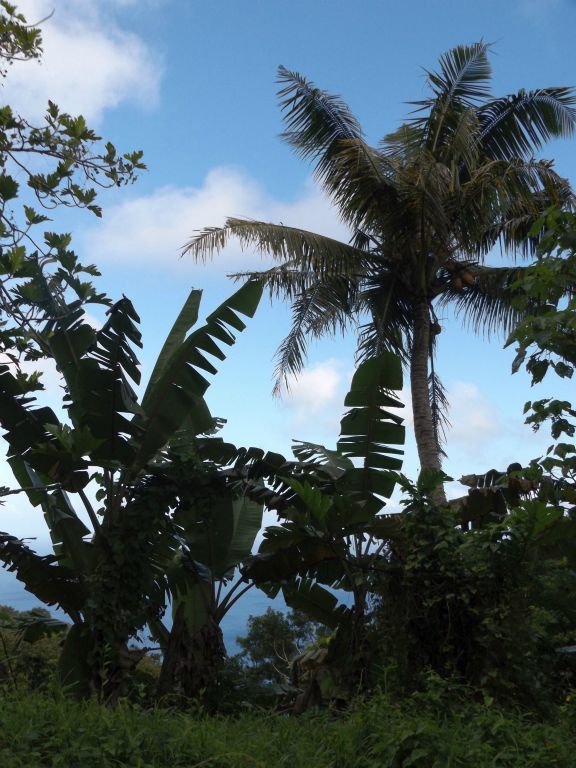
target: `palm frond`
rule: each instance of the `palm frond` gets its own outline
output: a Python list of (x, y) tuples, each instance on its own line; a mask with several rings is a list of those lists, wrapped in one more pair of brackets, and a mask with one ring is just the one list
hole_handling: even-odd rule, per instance
[(361, 361), (377, 355), (382, 351), (391, 351), (400, 356), (404, 362), (408, 364), (412, 332), (412, 303), (399, 274), (400, 266), (393, 270), (381, 271), (370, 275), (364, 280), (357, 299), (358, 311), (367, 313), (370, 319), (360, 329), (357, 351), (357, 357)]
[(504, 247), (525, 257), (534, 255), (543, 233), (532, 234), (535, 222), (541, 218), (546, 211), (552, 207), (563, 209), (574, 209), (576, 200), (569, 181), (558, 174), (554, 169), (551, 161), (539, 160), (524, 163), (523, 167), (512, 167), (507, 175), (510, 182), (511, 193), (509, 204), (508, 214), (501, 226), (500, 239)]
[(398, 199), (398, 192), (396, 186), (397, 170), (395, 161), (384, 152), (368, 145), (362, 139), (348, 139), (340, 142), (328, 173), (324, 174), (323, 169), (317, 168), (317, 175), (327, 192), (335, 203), (344, 222), (355, 229), (373, 227), (385, 211), (395, 207)]
[(317, 282), (303, 291), (292, 300), (292, 325), (288, 334), (281, 343), (276, 354), (275, 382), (273, 392), (277, 397), (280, 393), (283, 385), (287, 387), (289, 376), (299, 373), (303, 368), (307, 352), (308, 338), (335, 334), (339, 329), (343, 334), (351, 322), (354, 312), (353, 297), (348, 280), (339, 277), (331, 280), (325, 280)]
[[(272, 298), (282, 298), (292, 301), (301, 295), (315, 288), (320, 291), (322, 282), (326, 282), (327, 288), (327, 293), (338, 293), (338, 298), (330, 301), (331, 310), (327, 302), (325, 308), (326, 313), (339, 306), (353, 307), (358, 286), (362, 284), (365, 276), (375, 269), (375, 264), (381, 264), (381, 260), (369, 254), (363, 262), (359, 260), (353, 264), (344, 264), (344, 271), (340, 273), (335, 269), (333, 274), (323, 274), (319, 271), (301, 264), (296, 258), (269, 269), (246, 272), (235, 272), (228, 276), (237, 282), (245, 282), (249, 280), (256, 280), (267, 290)], [(311, 331), (317, 326), (311, 325)]]
[(558, 174), (549, 160), (514, 160), (493, 160), (482, 164), (461, 187), (461, 214), (456, 222), (458, 239), (462, 249), (481, 258), (500, 240), (504, 248), (527, 255), (532, 254), (539, 239), (528, 236), (533, 224), (549, 208), (554, 205), (564, 208), (574, 207), (574, 196), (569, 182)]
[(300, 155), (306, 159), (324, 153), (334, 140), (346, 138), (361, 138), (362, 129), (358, 121), (341, 98), (321, 90), (301, 75), (280, 65), (278, 69), (277, 82), (282, 86), (278, 93), (281, 108), (286, 114), (285, 120), (288, 130), (283, 136), (296, 147)]
[(382, 204), (382, 199), (393, 195), (393, 172), (385, 155), (367, 144), (363, 138), (361, 126), (341, 98), (322, 91), (300, 75), (279, 67), (278, 82), (283, 86), (279, 92), (287, 130), (281, 135), (303, 159), (311, 160), (315, 165), (315, 175), (336, 203), (344, 221), (356, 227), (370, 219)]
[(309, 317), (309, 333), (312, 338), (320, 338), (326, 335), (334, 336), (338, 332), (344, 334), (350, 327), (354, 325), (359, 311), (358, 298), (358, 293), (362, 280), (336, 276), (328, 281), (323, 281), (318, 287), (316, 298), (317, 311)]
[(204, 261), (215, 253), (222, 251), (232, 238), (236, 238), (243, 249), (251, 247), (263, 255), (268, 255), (280, 262), (296, 262), (301, 269), (313, 270), (318, 274), (343, 274), (356, 272), (367, 258), (367, 254), (352, 246), (332, 238), (302, 229), (286, 226), (282, 224), (272, 224), (248, 219), (228, 218), (223, 227), (206, 228), (193, 237), (183, 248), (183, 255), (192, 255), (196, 260)]
[(576, 92), (573, 88), (563, 87), (552, 87), (527, 92), (521, 89), (518, 93), (492, 100), (478, 110), (481, 127), (481, 140), (484, 151), (488, 157), (505, 159), (517, 157), (528, 158), (546, 142), (555, 137), (569, 137), (573, 135), (576, 127)]
[(367, 321), (359, 326), (358, 335), (358, 341), (356, 349), (356, 359), (359, 363), (369, 359), (377, 355), (382, 351), (391, 352), (400, 356), (404, 365), (408, 363), (408, 356), (404, 341), (400, 331), (395, 335), (387, 335), (383, 336), (377, 329), (371, 321)]
[(426, 229), (432, 227), (437, 241), (445, 241), (450, 235), (450, 228), (452, 220), (451, 201), (454, 189), (454, 177), (451, 167), (442, 162), (430, 151), (423, 149), (417, 161), (410, 164), (398, 174), (397, 185), (401, 195), (404, 209), (404, 215), (409, 217), (409, 228), (412, 233), (412, 243), (414, 243), (414, 233), (420, 231), (425, 233)]
[(456, 100), (468, 105), (472, 105), (486, 98), (490, 93), (489, 83), (492, 75), (492, 70), (487, 55), (489, 45), (481, 41), (470, 45), (458, 45), (445, 53), (439, 58), (440, 72), (427, 72), (428, 80), (435, 95), (434, 100), (450, 102)]
[(429, 375), (429, 391), (435, 437), (438, 450), (445, 458), (446, 454), (443, 448), (446, 442), (446, 431), (451, 425), (448, 416), (449, 407), (450, 405), (444, 385), (433, 368)]
[(454, 181), (459, 181), (465, 168), (468, 173), (475, 168), (478, 160), (480, 143), (479, 141), (480, 127), (476, 109), (468, 108), (461, 111), (455, 112), (454, 127), (446, 136), (441, 154), (445, 164), (459, 167), (459, 172), (453, 175)]
[(378, 246), (381, 244), (368, 232), (366, 232), (361, 229), (356, 229), (353, 234), (349, 242), (355, 248), (365, 253), (370, 252), (374, 245)]
[(422, 126), (415, 124), (413, 122), (403, 124), (396, 130), (384, 136), (379, 145), (381, 149), (390, 160), (395, 160), (401, 162), (406, 162), (420, 152), (421, 147), (424, 145), (425, 136), (425, 132)]
[(274, 373), (274, 379), (273, 396), (279, 396), (283, 385), (288, 389), (289, 374), (296, 375), (302, 371), (307, 356), (308, 340), (306, 332), (309, 312), (313, 311), (316, 285), (301, 293), (292, 303), (292, 324), (289, 332), (280, 344), (276, 353), (276, 365)]
[(262, 284), (263, 288), (268, 290), (271, 298), (284, 298), (290, 301), (317, 283), (317, 276), (314, 271), (300, 269), (296, 263), (295, 267), (290, 263), (271, 268), (267, 270), (232, 273), (229, 277), (236, 282), (245, 282), (249, 280), (257, 280)]
[(439, 305), (444, 306), (449, 303), (453, 304), (457, 316), (461, 316), (469, 327), (489, 337), (497, 333), (509, 334), (524, 314), (516, 306), (514, 300), (517, 294), (512, 287), (525, 271), (526, 267), (491, 267), (475, 265), (468, 268), (474, 277), (474, 284), (464, 290), (457, 290), (448, 284), (439, 299)]
[(446, 135), (453, 132), (458, 114), (467, 108), (476, 106), (490, 95), (489, 83), (491, 76), (491, 68), (487, 55), (488, 45), (481, 41), (475, 44), (458, 46), (443, 54), (439, 61), (441, 69), (437, 72), (427, 71), (428, 82), (432, 90), (432, 97), (412, 103), (417, 107), (415, 111), (428, 113), (420, 117), (411, 119), (411, 124), (421, 130), (427, 147), (433, 151), (444, 145)]

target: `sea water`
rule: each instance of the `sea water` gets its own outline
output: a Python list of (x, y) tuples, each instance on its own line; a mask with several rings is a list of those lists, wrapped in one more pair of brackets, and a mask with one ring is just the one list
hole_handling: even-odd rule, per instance
[[(281, 595), (272, 600), (259, 590), (252, 588), (236, 602), (222, 621), (222, 628), (226, 647), (229, 655), (237, 653), (240, 649), (236, 640), (238, 636), (245, 636), (247, 621), (250, 615), (255, 616), (265, 613), (269, 606), (277, 610), (287, 610)], [(24, 585), (16, 579), (16, 575), (0, 568), (0, 605), (7, 605), (19, 611), (26, 611), (36, 607), (46, 607), (32, 594), (24, 589)], [(67, 620), (66, 614), (53, 607), (49, 607), (51, 614), (55, 617)]]

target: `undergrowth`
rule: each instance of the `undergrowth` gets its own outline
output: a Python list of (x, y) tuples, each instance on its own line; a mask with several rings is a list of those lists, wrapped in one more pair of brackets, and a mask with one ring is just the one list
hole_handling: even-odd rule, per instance
[(449, 701), (431, 691), (398, 703), (381, 694), (341, 715), (326, 713), (294, 718), (256, 711), (228, 717), (176, 712), (164, 709), (144, 710), (123, 703), (112, 709), (90, 702), (75, 702), (56, 696), (4, 692), (0, 699), (0, 764), (5, 768), (34, 768), (38, 766), (69, 768), (105, 768), (131, 765), (136, 768), (191, 767), (230, 768), (392, 768), (447, 768), (459, 766), (474, 768), (573, 768), (576, 748), (576, 702), (567, 701), (550, 719), (540, 720), (527, 715), (477, 703)]

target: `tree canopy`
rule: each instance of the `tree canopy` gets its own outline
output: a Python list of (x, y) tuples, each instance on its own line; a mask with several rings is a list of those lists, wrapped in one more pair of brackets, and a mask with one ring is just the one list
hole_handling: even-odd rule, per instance
[(223, 227), (200, 230), (183, 249), (196, 259), (205, 259), (220, 251), (233, 236), (244, 246), (269, 254), (279, 263), (265, 272), (236, 275), (240, 278), (258, 275), (273, 296), (286, 298), (292, 305), (294, 324), (279, 348), (276, 391), (285, 377), (302, 369), (309, 339), (354, 327), (358, 334), (358, 358), (365, 359), (386, 348), (401, 356), (409, 368), (415, 432), (421, 467), (441, 468), (441, 430), (446, 401), (440, 381), (431, 363), (441, 329), (434, 309), (450, 302), (480, 330), (511, 329), (521, 313), (511, 299), (518, 269), (483, 266), (484, 257), (498, 242), (509, 251), (532, 254), (540, 233), (529, 234), (535, 221), (549, 205), (572, 206), (574, 198), (569, 183), (555, 171), (551, 162), (534, 156), (549, 138), (572, 136), (576, 122), (576, 96), (572, 88), (551, 87), (494, 98), (490, 91), (489, 46), (483, 42), (453, 48), (441, 57), (437, 71), (428, 72), (429, 97), (414, 103), (413, 117), (375, 147), (368, 144), (358, 121), (340, 98), (324, 92), (297, 73), (279, 68), (280, 102), (286, 128), (283, 137), (300, 157), (313, 163), (316, 177), (353, 233), (349, 244), (284, 225), (230, 218)]

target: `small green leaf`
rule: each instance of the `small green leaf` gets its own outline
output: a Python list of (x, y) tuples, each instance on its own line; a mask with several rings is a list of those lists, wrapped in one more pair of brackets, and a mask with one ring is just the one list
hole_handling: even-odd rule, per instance
[(512, 373), (517, 373), (520, 368), (526, 356), (526, 352), (524, 350), (520, 350), (517, 354), (512, 364)]
[(24, 204), (24, 209), (26, 220), (29, 225), (32, 225), (49, 221), (49, 217), (39, 214), (33, 207)]
[(560, 362), (552, 363), (554, 369), (558, 376), (565, 378), (571, 378), (574, 370), (572, 366), (559, 361)]
[(0, 176), (0, 197), (4, 202), (15, 198), (18, 194), (19, 184), (10, 176), (5, 174)]

